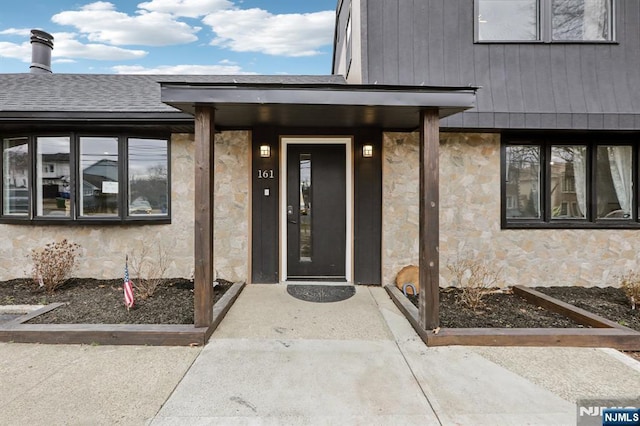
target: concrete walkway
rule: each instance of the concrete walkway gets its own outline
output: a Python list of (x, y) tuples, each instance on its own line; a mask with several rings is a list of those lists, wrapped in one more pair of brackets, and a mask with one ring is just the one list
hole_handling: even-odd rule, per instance
[(199, 357), (153, 421), (152, 425), (275, 424), (450, 425), (559, 424), (574, 425), (576, 421), (576, 400), (585, 397), (640, 397), (640, 369), (631, 362), (623, 362), (608, 352), (595, 349), (543, 348), (476, 348), (460, 347), (426, 348), (381, 288), (359, 286), (355, 296), (343, 302), (324, 304), (299, 301), (288, 295), (285, 286), (249, 285), (244, 291)]
[(94, 425), (98, 424), (147, 425), (289, 425), (308, 424), (415, 425), (576, 424), (576, 400), (583, 398), (640, 398), (640, 363), (613, 350), (568, 348), (496, 348), (456, 347), (426, 348), (380, 287), (357, 287), (356, 296), (342, 302), (323, 304), (303, 302), (288, 295), (283, 285), (248, 285), (205, 348), (0, 344), (0, 424), (25, 425)]

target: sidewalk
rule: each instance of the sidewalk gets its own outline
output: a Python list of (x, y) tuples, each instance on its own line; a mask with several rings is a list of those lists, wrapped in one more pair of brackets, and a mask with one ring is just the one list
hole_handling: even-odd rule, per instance
[(639, 397), (640, 368), (633, 368), (602, 350), (563, 348), (482, 348), (452, 347), (426, 348), (381, 288), (359, 286), (355, 296), (345, 301), (329, 304), (302, 302), (287, 295), (285, 286), (252, 285), (247, 287), (176, 390), (154, 419), (152, 425), (211, 424), (387, 424), (391, 425), (460, 424), (509, 424), (574, 425), (576, 421), (575, 400), (585, 397)]
[(0, 424), (25, 425), (85, 425), (92, 424), (151, 425), (308, 424), (416, 425), (575, 424), (577, 399), (593, 397), (603, 398), (640, 397), (640, 363), (613, 350), (574, 348), (535, 348), (425, 347), (381, 287), (357, 287), (356, 295), (343, 302), (321, 304), (300, 301), (288, 295), (284, 285), (248, 285), (205, 348), (0, 344)]

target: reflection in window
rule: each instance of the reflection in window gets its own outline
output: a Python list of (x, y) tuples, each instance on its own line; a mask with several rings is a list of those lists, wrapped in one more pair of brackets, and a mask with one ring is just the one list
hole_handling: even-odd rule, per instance
[(566, 41), (578, 41), (583, 40), (587, 41), (611, 40), (610, 23), (610, 0), (552, 0), (552, 12), (553, 16), (552, 27), (552, 36), (553, 40)]
[(130, 138), (128, 142), (128, 183), (129, 187), (128, 200), (129, 215), (168, 215), (168, 149), (166, 140), (144, 139), (136, 139)]
[(506, 214), (508, 218), (520, 218), (537, 219), (541, 217), (540, 200), (540, 146), (513, 145), (506, 148), (507, 168), (506, 194), (508, 202)]
[(631, 219), (631, 209), (633, 202), (633, 184), (632, 180), (633, 174), (632, 146), (599, 146), (597, 150), (596, 167), (597, 218), (610, 219)]
[(80, 216), (117, 216), (119, 212), (118, 199), (119, 188), (118, 183), (118, 139), (113, 137), (81, 137), (80, 142), (80, 173), (81, 177), (80, 206)]
[(538, 30), (538, 11), (537, 0), (478, 0), (478, 15), (477, 20), (479, 40), (506, 41), (527, 41), (539, 39)]
[(4, 139), (2, 148), (3, 156), (3, 214), (8, 215), (29, 216), (29, 157), (28, 142), (27, 138), (15, 138), (13, 139)]
[(70, 137), (38, 137), (36, 142), (37, 146), (36, 171), (36, 207), (38, 216), (63, 217), (70, 217), (70, 178), (71, 174), (70, 161)]
[(300, 164), (300, 196), (299, 221), (300, 261), (306, 261), (308, 262), (312, 260), (312, 207), (311, 203), (312, 185), (311, 158), (311, 154), (301, 154), (299, 162)]
[(552, 219), (584, 219), (587, 213), (586, 190), (586, 146), (552, 146), (551, 151), (551, 160), (550, 164), (551, 174), (550, 190), (551, 196), (551, 215)]

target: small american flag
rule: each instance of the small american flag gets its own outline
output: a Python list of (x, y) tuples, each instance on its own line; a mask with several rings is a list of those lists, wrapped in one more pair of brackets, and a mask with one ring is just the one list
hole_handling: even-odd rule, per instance
[(134, 306), (134, 301), (133, 284), (129, 277), (128, 264), (128, 257), (127, 255), (125, 264), (124, 281), (123, 287), (124, 295), (124, 303), (128, 310)]

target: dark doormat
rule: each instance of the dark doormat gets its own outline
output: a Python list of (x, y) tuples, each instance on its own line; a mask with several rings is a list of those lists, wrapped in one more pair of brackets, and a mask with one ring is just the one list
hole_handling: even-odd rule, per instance
[(337, 302), (349, 299), (351, 297), (355, 294), (355, 286), (316, 285), (296, 285), (287, 285), (287, 292), (292, 296), (300, 300), (319, 303), (326, 303)]

